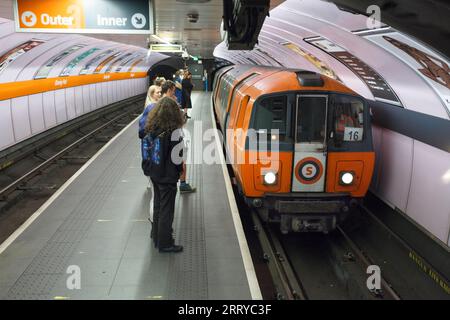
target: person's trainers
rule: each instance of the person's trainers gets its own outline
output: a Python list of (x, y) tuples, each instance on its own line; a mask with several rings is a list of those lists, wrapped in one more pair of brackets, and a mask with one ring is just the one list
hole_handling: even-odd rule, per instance
[(191, 187), (188, 183), (181, 183), (180, 186), (180, 192), (181, 194), (186, 193), (192, 193), (196, 191), (196, 188)]
[(159, 252), (164, 253), (171, 253), (171, 252), (175, 253), (182, 252), (183, 250), (183, 246), (179, 245), (173, 245), (173, 246), (162, 248), (159, 249)]

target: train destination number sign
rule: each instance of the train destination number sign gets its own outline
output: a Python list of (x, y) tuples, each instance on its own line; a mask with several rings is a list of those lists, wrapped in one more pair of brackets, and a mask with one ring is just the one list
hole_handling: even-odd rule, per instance
[(152, 1), (144, 0), (30, 0), (14, 0), (14, 9), (16, 28), (16, 32), (83, 33), (148, 34), (154, 33), (154, 9)]

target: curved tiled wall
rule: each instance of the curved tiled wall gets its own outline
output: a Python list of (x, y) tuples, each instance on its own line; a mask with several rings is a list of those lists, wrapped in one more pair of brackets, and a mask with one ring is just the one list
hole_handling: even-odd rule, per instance
[(0, 18), (0, 127), (2, 131), (0, 138), (0, 151), (7, 148), (34, 135), (106, 105), (146, 92), (148, 87), (147, 72), (152, 65), (168, 57), (157, 53), (149, 55), (147, 49), (76, 35), (18, 33), (14, 32), (14, 22)]

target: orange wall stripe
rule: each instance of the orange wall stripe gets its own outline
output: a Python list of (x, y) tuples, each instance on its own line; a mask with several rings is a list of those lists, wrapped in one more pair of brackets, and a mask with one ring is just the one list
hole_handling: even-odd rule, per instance
[(31, 80), (14, 82), (2, 83), (0, 85), (0, 100), (5, 100), (25, 96), (51, 91), (67, 88), (85, 85), (119, 80), (123, 80), (148, 77), (146, 72), (126, 72), (124, 73), (117, 73), (85, 75), (52, 78), (36, 80)]

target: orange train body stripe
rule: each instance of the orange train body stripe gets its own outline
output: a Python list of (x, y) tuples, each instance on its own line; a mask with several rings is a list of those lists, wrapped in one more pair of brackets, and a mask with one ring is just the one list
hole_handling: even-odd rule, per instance
[(125, 73), (110, 73), (102, 74), (84, 75), (64, 77), (58, 77), (45, 79), (21, 81), (4, 83), (0, 83), (0, 100), (5, 100), (25, 96), (51, 91), (85, 85), (113, 81), (148, 77), (146, 72), (127, 72)]

